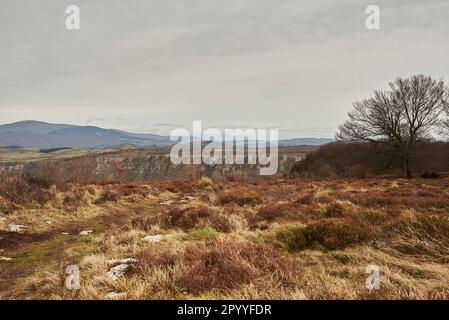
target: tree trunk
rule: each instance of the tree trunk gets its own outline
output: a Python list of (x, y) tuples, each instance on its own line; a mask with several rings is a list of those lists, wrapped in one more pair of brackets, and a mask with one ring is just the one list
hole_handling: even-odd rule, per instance
[(412, 178), (411, 170), (409, 160), (409, 156), (407, 155), (405, 155), (403, 159), (402, 164), (404, 175), (404, 177), (408, 179)]

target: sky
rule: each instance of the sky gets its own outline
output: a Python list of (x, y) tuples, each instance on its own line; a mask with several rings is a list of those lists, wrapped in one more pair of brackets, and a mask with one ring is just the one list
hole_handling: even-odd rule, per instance
[[(39, 0), (0, 0), (0, 124), (24, 120), (33, 120), (95, 126), (147, 133), (169, 134), (172, 129), (183, 127), (191, 130), (193, 120), (202, 120), (203, 127), (226, 128), (278, 128), (282, 138), (303, 137), (333, 137), (338, 126), (345, 120), (353, 102), (371, 96), (374, 90), (383, 89), (396, 78), (420, 73), (449, 81), (449, 1), (445, 0), (281, 0), (127, 0)], [(80, 7), (80, 30), (66, 30), (66, 6), (73, 4)], [(367, 30), (365, 8), (372, 3), (380, 8), (380, 30)]]

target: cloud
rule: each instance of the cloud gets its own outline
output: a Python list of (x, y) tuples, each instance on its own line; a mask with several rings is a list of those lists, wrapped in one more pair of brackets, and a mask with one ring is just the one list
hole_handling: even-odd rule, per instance
[(280, 126), (290, 129), (289, 134), (322, 135), (307, 127), (335, 127), (345, 119), (353, 101), (369, 96), (374, 89), (380, 89), (396, 77), (419, 73), (429, 74), (449, 80), (448, 1), (426, 0), (375, 1), (381, 10), (381, 30), (369, 31), (364, 28), (365, 8), (372, 1), (358, 0), (320, 0), (316, 1), (294, 0), (232, 0), (224, 2), (217, 0), (161, 1), (77, 0), (81, 10), (81, 30), (73, 32), (65, 29), (65, 6), (73, 2), (66, 0), (42, 0), (36, 3), (25, 0), (3, 0), (0, 15), (0, 111), (5, 122), (32, 118), (36, 114), (45, 120), (61, 122), (82, 123), (89, 119), (105, 119), (104, 125), (135, 131), (162, 128), (156, 123), (188, 125), (194, 120), (218, 124), (245, 123), (252, 126)]
[(88, 123), (103, 122), (107, 121), (106, 120), (102, 118), (99, 118), (95, 119), (89, 119), (85, 121)]

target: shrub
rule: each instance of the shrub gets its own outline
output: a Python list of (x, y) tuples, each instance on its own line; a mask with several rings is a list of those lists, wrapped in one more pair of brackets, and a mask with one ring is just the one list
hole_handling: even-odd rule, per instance
[(390, 217), (390, 215), (383, 211), (382, 211), (366, 210), (368, 211), (364, 211), (358, 212), (354, 219), (356, 219), (360, 220), (362, 224), (367, 223), (373, 225), (379, 226), (385, 223), (391, 218), (395, 216), (393, 215)]
[(5, 199), (0, 196), (0, 213), (9, 214), (13, 213), (15, 210), (19, 208), (18, 206), (11, 202)]
[(179, 278), (180, 285), (188, 291), (194, 293), (198, 293), (215, 289), (222, 291), (236, 288), (241, 285), (250, 283), (254, 280), (263, 276), (279, 277), (281, 278), (289, 271), (288, 262), (282, 257), (280, 253), (270, 246), (265, 244), (254, 244), (250, 242), (238, 243), (227, 241), (216, 241), (208, 245), (203, 245), (191, 246), (186, 249), (184, 258), (186, 265), (190, 265), (182, 273)]
[(325, 165), (320, 166), (318, 170), (318, 176), (324, 178), (331, 178), (336, 176), (336, 172), (335, 168), (331, 165), (327, 164), (323, 164)]
[(194, 228), (210, 226), (221, 232), (229, 232), (232, 230), (232, 226), (228, 218), (220, 213), (217, 209), (203, 204), (191, 204), (185, 207), (180, 207), (172, 208), (155, 217), (150, 219), (153, 224), (159, 224), (165, 228), (180, 228), (184, 230), (189, 230)]
[(0, 173), (0, 196), (13, 203), (23, 205), (36, 203), (42, 205), (53, 199), (54, 201), (54, 194), (49, 189), (51, 185), (48, 181), (41, 179), (22, 173), (13, 174)]
[(349, 167), (347, 173), (345, 174), (349, 177), (357, 178), (362, 179), (367, 177), (368, 175), (368, 169), (364, 166), (360, 164), (356, 164)]
[(72, 191), (68, 192), (64, 195), (63, 202), (63, 204), (64, 208), (70, 211), (76, 210), (77, 208), (88, 205), (90, 200), (91, 193), (87, 190), (84, 188), (76, 188)]
[(277, 200), (278, 201), (290, 201), (294, 199), (297, 195), (298, 193), (297, 188), (293, 185), (282, 185), (278, 187), (270, 186), (269, 192), (273, 198)]
[(156, 223), (154, 217), (136, 216), (131, 219), (131, 225), (133, 229), (139, 229), (147, 231), (148, 230)]
[(277, 232), (276, 239), (285, 245), (288, 249), (293, 251), (306, 249), (307, 248), (323, 248), (329, 250), (341, 249), (348, 246), (366, 241), (369, 237), (369, 233), (363, 229), (347, 222), (335, 219), (327, 219), (314, 222), (306, 226), (289, 226)]
[(299, 251), (305, 249), (307, 246), (304, 229), (304, 226), (298, 225), (287, 225), (280, 229), (276, 234), (276, 240), (278, 241), (290, 251)]
[(177, 180), (173, 181), (169, 181), (161, 183), (158, 185), (160, 189), (171, 192), (175, 193), (182, 192), (187, 193), (195, 191), (195, 189), (191, 182), (187, 181), (180, 180)]
[(143, 197), (144, 197), (148, 196), (149, 192), (148, 188), (142, 185), (124, 184), (122, 185), (118, 185), (116, 191), (117, 192), (119, 197), (124, 197), (134, 195), (139, 195)]
[(295, 212), (298, 210), (289, 203), (281, 203), (279, 204), (272, 204), (266, 205), (259, 209), (258, 213), (255, 217), (256, 221), (261, 221), (273, 222), (277, 220), (282, 218), (286, 219), (290, 219), (295, 217)]
[(311, 193), (306, 193), (302, 195), (301, 195), (296, 199), (296, 203), (303, 205), (308, 205), (313, 203), (314, 201), (314, 195)]
[(151, 250), (146, 250), (139, 253), (136, 256), (137, 263), (136, 264), (136, 268), (142, 272), (145, 272), (149, 268), (158, 267), (165, 268), (172, 267), (179, 262), (181, 258), (180, 253), (176, 250), (170, 247), (152, 246)]
[(191, 231), (187, 235), (183, 237), (183, 240), (190, 241), (203, 241), (203, 240), (207, 241), (216, 240), (220, 235), (219, 231), (218, 233), (214, 228), (208, 227), (207, 227), (200, 229)]
[(369, 236), (367, 231), (355, 225), (336, 219), (329, 219), (315, 222), (308, 225), (304, 230), (305, 234), (306, 242), (308, 246), (314, 246), (318, 245), (330, 250), (340, 249), (350, 245), (359, 243), (367, 240)]
[(209, 217), (209, 224), (219, 231), (228, 233), (232, 231), (233, 227), (232, 223), (230, 221), (227, 216), (220, 214), (215, 214)]
[(100, 196), (95, 202), (95, 204), (101, 204), (107, 202), (117, 202), (119, 199), (120, 198), (118, 192), (111, 189), (106, 189), (105, 191), (104, 189)]
[(213, 182), (210, 178), (203, 176), (198, 182), (197, 184), (199, 186), (197, 187), (204, 188), (213, 186)]
[(288, 274), (294, 270), (291, 263), (283, 257), (279, 251), (275, 250), (272, 246), (265, 244), (254, 244), (250, 242), (241, 243), (228, 241), (217, 240), (209, 243), (195, 243), (187, 245), (184, 250), (174, 253), (172, 248), (158, 249), (142, 253), (137, 256), (139, 269), (144, 272), (152, 267), (167, 268), (171, 271), (171, 275), (182, 289), (190, 293), (197, 294), (212, 290), (226, 291), (237, 288), (244, 284), (248, 284), (257, 279), (264, 277), (276, 278), (286, 282)]
[(257, 194), (256, 193), (245, 190), (238, 190), (234, 191), (229, 191), (218, 194), (218, 203), (222, 205), (232, 203), (238, 204), (240, 206), (247, 205), (252, 205), (257, 204), (262, 202), (261, 197)]
[(421, 176), (421, 178), (426, 179), (434, 179), (439, 178), (440, 175), (438, 173), (431, 171), (432, 172), (425, 171)]
[(320, 213), (320, 215), (324, 218), (338, 217), (342, 217), (344, 212), (344, 208), (340, 203), (336, 202), (332, 202), (326, 206)]
[(166, 215), (163, 220), (163, 224), (167, 227), (178, 227), (184, 229), (190, 229), (195, 227), (202, 219), (206, 219), (215, 214), (212, 208), (205, 205), (198, 206), (190, 206), (183, 208), (173, 208), (168, 210)]

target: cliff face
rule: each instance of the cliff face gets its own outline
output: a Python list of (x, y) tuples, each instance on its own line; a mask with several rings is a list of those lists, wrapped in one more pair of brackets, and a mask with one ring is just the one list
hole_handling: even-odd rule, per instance
[[(179, 179), (192, 179), (205, 176), (215, 179), (233, 178), (238, 180), (243, 179), (256, 179), (261, 178), (259, 171), (259, 165), (208, 165), (204, 164), (196, 165), (176, 165), (172, 163), (169, 156), (164, 154), (134, 154), (110, 153), (112, 154), (90, 155), (67, 159), (38, 161), (22, 164), (3, 164), (3, 170), (16, 171), (21, 170), (41, 178), (65, 182), (69, 181), (78, 182), (100, 182), (115, 181), (122, 182)], [(278, 174), (288, 173), (296, 160), (298, 160), (298, 155), (279, 155)]]

